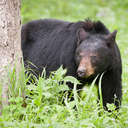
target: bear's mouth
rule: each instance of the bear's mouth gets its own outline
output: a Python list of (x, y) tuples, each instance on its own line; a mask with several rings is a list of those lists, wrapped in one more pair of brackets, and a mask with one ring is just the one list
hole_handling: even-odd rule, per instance
[(90, 73), (88, 72), (77, 71), (77, 76), (80, 78), (89, 78), (94, 76), (94, 72), (92, 73), (91, 71)]

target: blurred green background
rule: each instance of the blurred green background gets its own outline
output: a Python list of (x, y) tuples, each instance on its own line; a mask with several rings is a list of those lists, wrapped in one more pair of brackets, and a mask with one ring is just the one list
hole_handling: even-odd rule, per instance
[(123, 25), (128, 23), (128, 20), (126, 19), (128, 15), (128, 1), (126, 0), (102, 0), (23, 0), (22, 3), (22, 19), (23, 23), (24, 23), (31, 20), (43, 18), (53, 18), (65, 20), (72, 21), (84, 20), (85, 18), (98, 19), (103, 21), (107, 26), (111, 26), (110, 29), (113, 28), (118, 29), (125, 28)]

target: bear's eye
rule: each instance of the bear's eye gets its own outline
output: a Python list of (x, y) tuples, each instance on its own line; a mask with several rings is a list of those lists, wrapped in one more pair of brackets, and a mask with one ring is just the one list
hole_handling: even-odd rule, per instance
[(90, 55), (91, 59), (96, 59), (98, 57), (96, 56), (91, 56)]
[(99, 62), (99, 58), (96, 56), (90, 56), (92, 64), (95, 64)]

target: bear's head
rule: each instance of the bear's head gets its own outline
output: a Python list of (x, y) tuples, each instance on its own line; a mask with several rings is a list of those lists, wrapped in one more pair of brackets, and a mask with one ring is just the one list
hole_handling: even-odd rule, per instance
[(78, 41), (76, 50), (75, 55), (75, 60), (78, 67), (77, 69), (77, 73), (78, 77), (85, 78), (87, 78), (91, 76), (95, 76), (101, 73), (106, 71), (107, 70), (111, 69), (112, 62), (113, 58), (113, 51), (116, 35), (117, 31), (111, 32), (113, 33), (106, 34), (96, 33), (86, 32), (84, 28), (80, 28), (78, 32)]

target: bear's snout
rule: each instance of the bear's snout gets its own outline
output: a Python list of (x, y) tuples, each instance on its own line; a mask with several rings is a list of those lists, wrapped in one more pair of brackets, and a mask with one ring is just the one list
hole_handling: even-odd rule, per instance
[(91, 62), (90, 57), (83, 57), (81, 60), (77, 70), (77, 75), (82, 78), (86, 78), (94, 74), (95, 73), (95, 69), (92, 65)]
[(84, 77), (86, 74), (86, 69), (78, 69), (77, 71), (77, 75), (80, 77)]

